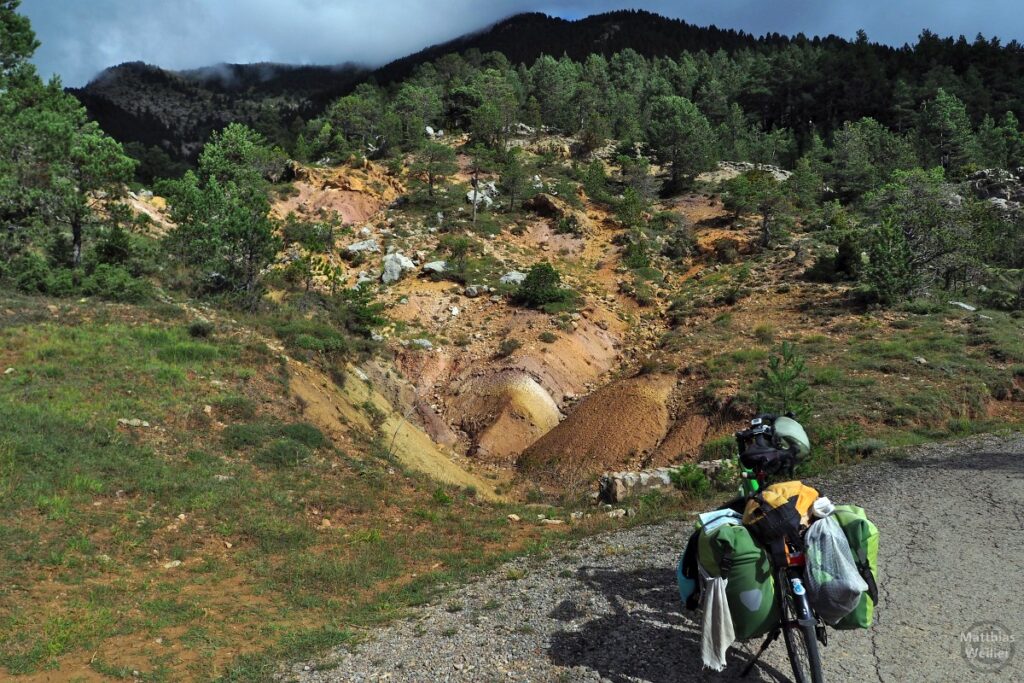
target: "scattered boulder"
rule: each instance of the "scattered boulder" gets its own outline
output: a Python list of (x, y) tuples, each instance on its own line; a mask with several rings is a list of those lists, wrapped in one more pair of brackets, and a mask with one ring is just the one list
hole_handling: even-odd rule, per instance
[(347, 252), (351, 254), (366, 253), (380, 253), (380, 244), (374, 239), (368, 239), (349, 245), (346, 249)]
[(383, 264), (383, 273), (381, 277), (382, 281), (386, 284), (391, 284), (401, 279), (406, 272), (415, 268), (414, 262), (403, 254), (396, 252), (387, 255), (384, 259)]
[(474, 285), (469, 285), (464, 290), (464, 296), (472, 299), (477, 298), (483, 294), (486, 290), (485, 288), (480, 286)]
[(977, 308), (969, 304), (963, 302), (957, 301), (950, 301), (949, 304), (963, 309), (970, 312), (974, 312), (977, 311)]
[(1024, 185), (1019, 174), (1023, 169), (1018, 169), (1018, 174), (1002, 169), (994, 168), (980, 170), (968, 176), (967, 181), (970, 187), (979, 199), (999, 199), (1014, 203), (1018, 205), (1024, 201)]
[(511, 271), (500, 278), (500, 283), (507, 285), (520, 285), (526, 280), (527, 274), (517, 271)]
[(489, 181), (485, 182), (479, 182), (475, 190), (471, 189), (467, 192), (466, 199), (468, 203), (473, 204), (475, 199), (476, 205), (482, 205), (486, 208), (492, 207), (495, 199), (500, 193), (494, 181)]
[(442, 274), (446, 272), (447, 268), (447, 262), (442, 260), (426, 263), (423, 267), (423, 272), (434, 274)]
[(779, 182), (785, 182), (793, 173), (773, 165), (761, 164), (756, 164), (749, 162), (743, 162), (721, 161), (716, 170), (701, 174), (696, 177), (697, 181), (710, 183), (725, 182), (752, 170), (760, 170), (768, 173)]
[(410, 345), (424, 350), (432, 350), (434, 346), (430, 340), (421, 338), (411, 340)]

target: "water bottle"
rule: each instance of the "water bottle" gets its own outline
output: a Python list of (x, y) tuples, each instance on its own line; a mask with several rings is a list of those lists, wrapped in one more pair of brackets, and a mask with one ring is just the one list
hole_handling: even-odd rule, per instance
[(804, 595), (806, 591), (800, 578), (792, 578), (791, 581), (793, 591), (796, 596), (800, 596)]

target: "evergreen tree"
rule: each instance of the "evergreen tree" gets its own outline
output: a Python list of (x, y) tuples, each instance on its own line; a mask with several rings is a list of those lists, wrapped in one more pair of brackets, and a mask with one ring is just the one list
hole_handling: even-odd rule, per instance
[(455, 151), (449, 146), (428, 140), (420, 150), (411, 168), (412, 172), (426, 175), (428, 186), (428, 195), (433, 198), (435, 185), (438, 180), (454, 173), (458, 170)]
[(657, 152), (659, 159), (671, 164), (671, 189), (676, 190), (682, 186), (683, 180), (713, 167), (717, 143), (709, 123), (693, 103), (684, 98), (676, 96), (666, 96), (655, 99), (648, 114), (647, 137), (649, 145)]
[(264, 140), (256, 133), (237, 123), (211, 138), (200, 158), (198, 171), (190, 171), (180, 180), (166, 182), (161, 189), (170, 199), (171, 215), (177, 226), (166, 238), (166, 246), (173, 257), (197, 274), (200, 291), (227, 295), (239, 304), (251, 309), (256, 307), (261, 297), (260, 274), (272, 261), (277, 252), (276, 221), (271, 218), (267, 182), (248, 159), (261, 157), (265, 152)]
[(509, 198), (508, 211), (514, 211), (517, 207), (517, 202), (521, 203), (528, 187), (528, 176), (526, 168), (523, 164), (520, 151), (517, 147), (507, 151), (499, 166), (500, 179), (499, 184), (500, 188)]
[(924, 103), (920, 112), (918, 130), (925, 160), (936, 165), (940, 165), (951, 177), (959, 176), (969, 164), (977, 157), (976, 144), (970, 120), (964, 103), (957, 97), (949, 93), (944, 88), (939, 88), (934, 98)]

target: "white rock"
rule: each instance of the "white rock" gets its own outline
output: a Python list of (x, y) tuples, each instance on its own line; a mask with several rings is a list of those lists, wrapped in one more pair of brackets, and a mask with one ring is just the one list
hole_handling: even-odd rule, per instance
[(608, 517), (613, 518), (621, 518), (626, 516), (627, 512), (625, 509), (616, 509), (607, 513)]
[(173, 569), (179, 567), (183, 564), (181, 560), (175, 560), (165, 563), (163, 566), (164, 569)]
[(512, 522), (517, 522), (521, 521), (521, 519), (518, 515), (514, 514), (509, 514), (507, 517), (508, 520)]
[(506, 284), (518, 285), (525, 281), (527, 274), (517, 271), (511, 271), (500, 278), (500, 283), (508, 285)]
[(449, 309), (450, 313), (452, 317), (456, 317), (459, 316), (460, 312), (461, 312), (459, 307), (455, 306), (451, 306)]
[(5, 370), (4, 374), (6, 375), (10, 375), (14, 373), (16, 371), (14, 367), (10, 367)]
[(434, 347), (431, 341), (427, 339), (420, 338), (418, 339), (413, 339), (410, 344), (424, 350), (432, 350)]
[(427, 263), (423, 266), (423, 272), (442, 274), (447, 271), (447, 265), (446, 261), (440, 260)]
[(973, 306), (963, 302), (957, 301), (950, 301), (949, 304), (955, 306), (959, 307), (967, 311), (973, 312), (977, 310), (977, 308)]
[(388, 255), (384, 258), (382, 280), (386, 284), (390, 284), (396, 282), (401, 279), (406, 272), (415, 268), (414, 262), (403, 254), (396, 252)]
[(566, 521), (559, 519), (543, 519), (540, 523), (547, 525), (564, 525)]
[(368, 239), (349, 245), (346, 249), (347, 252), (352, 254), (369, 252), (376, 253), (380, 252), (380, 244), (374, 239)]

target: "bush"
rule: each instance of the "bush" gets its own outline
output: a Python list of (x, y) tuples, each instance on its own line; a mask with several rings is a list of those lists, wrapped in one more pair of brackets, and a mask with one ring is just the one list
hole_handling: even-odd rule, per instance
[(131, 260), (134, 252), (130, 234), (119, 226), (113, 226), (96, 245), (94, 253), (98, 264), (125, 265)]
[(753, 333), (755, 337), (760, 343), (769, 344), (774, 340), (775, 330), (772, 326), (766, 324), (762, 324), (755, 327)]
[(799, 421), (806, 419), (810, 413), (810, 406), (806, 397), (809, 387), (803, 377), (805, 369), (805, 359), (798, 354), (790, 343), (784, 342), (779, 354), (769, 359), (768, 367), (762, 370), (761, 377), (755, 388), (755, 398), (759, 411), (777, 414), (794, 413)]
[(557, 270), (549, 263), (542, 263), (532, 267), (523, 283), (519, 287), (514, 298), (516, 302), (531, 308), (541, 309), (552, 304), (566, 303), (574, 298), (572, 292), (561, 287), (561, 277)]
[(504, 358), (509, 356), (521, 347), (522, 343), (518, 340), (513, 338), (506, 338), (500, 343), (497, 355), (500, 358)]
[(312, 425), (305, 423), (296, 423), (281, 426), (279, 430), (280, 435), (301, 443), (310, 448), (315, 449), (323, 447), (328, 443), (327, 439), (321, 431)]
[(15, 259), (12, 263), (10, 269), (10, 276), (16, 288), (22, 292), (33, 293), (46, 293), (50, 272), (49, 267), (45, 259), (36, 254), (26, 254)]
[(687, 463), (671, 471), (670, 476), (672, 482), (675, 487), (681, 491), (693, 493), (699, 495), (705, 495), (711, 490), (711, 483), (703, 469), (691, 463)]
[(900, 227), (894, 221), (885, 221), (869, 232), (867, 238), (867, 250), (869, 258), (862, 271), (863, 293), (868, 300), (886, 306), (906, 301), (921, 287), (921, 276), (914, 264), (914, 255)]
[(300, 464), (311, 456), (311, 451), (306, 445), (296, 440), (285, 437), (277, 439), (265, 448), (258, 452), (254, 460), (257, 464), (281, 469), (285, 468), (294, 467)]
[(221, 411), (232, 418), (239, 419), (252, 419), (256, 413), (256, 405), (253, 400), (238, 394), (231, 394), (218, 398), (212, 403)]
[(82, 293), (88, 296), (95, 296), (117, 302), (136, 303), (146, 300), (151, 294), (150, 284), (144, 280), (134, 278), (127, 270), (122, 267), (106, 264), (99, 264), (93, 274), (85, 278), (82, 284)]
[(556, 334), (550, 331), (545, 331), (539, 335), (539, 341), (550, 344), (555, 342), (559, 338)]
[(202, 320), (198, 320), (191, 323), (188, 327), (188, 333), (190, 337), (198, 339), (205, 339), (212, 336), (215, 328), (212, 322)]

